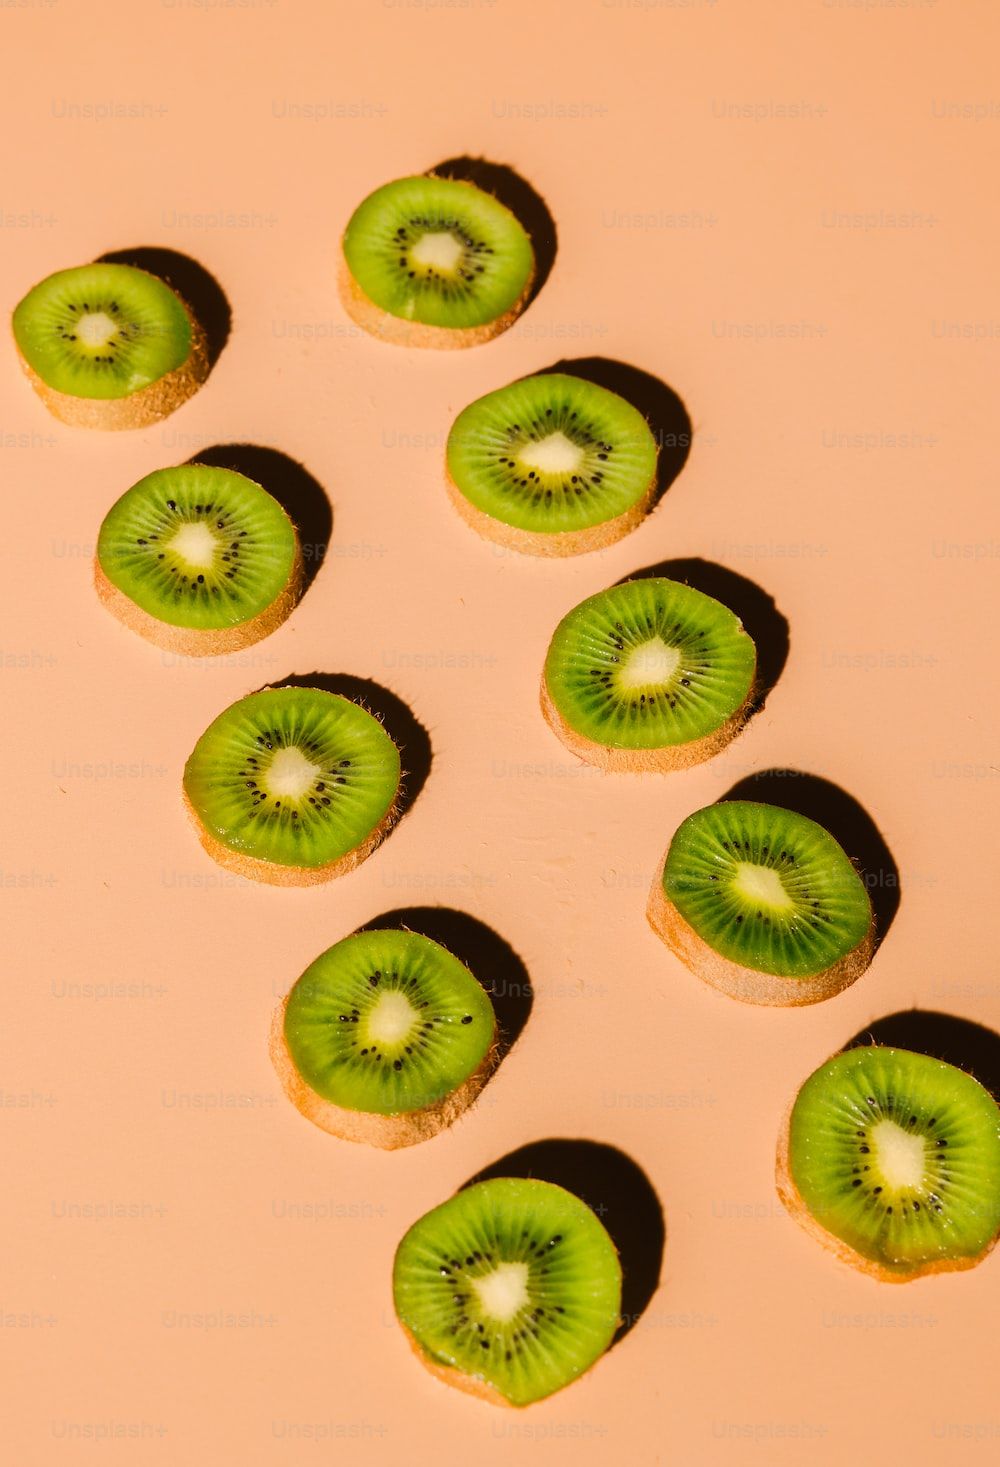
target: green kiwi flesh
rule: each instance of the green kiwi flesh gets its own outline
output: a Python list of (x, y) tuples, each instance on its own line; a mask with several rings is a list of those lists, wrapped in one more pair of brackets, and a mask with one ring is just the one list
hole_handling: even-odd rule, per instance
[(376, 718), (350, 699), (312, 687), (268, 689), (247, 696), (221, 713), (198, 740), (184, 770), (184, 792), (198, 823), (221, 848), (250, 863), (265, 862), (280, 868), (319, 869), (343, 860), (369, 840), (393, 815), (400, 783), (399, 750)]
[(494, 1042), (495, 1018), (490, 1000), (469, 969), (439, 944), (419, 934), (400, 930), (372, 930), (356, 933), (331, 947), (311, 964), (290, 992), (284, 1011), (284, 1037), (294, 1065), (307, 1086), (333, 1105), (347, 1109), (394, 1116), (418, 1111), (442, 1101), (479, 1068)]
[(279, 503), (260, 486), (237, 472), (205, 465), (189, 464), (154, 471), (128, 490), (110, 509), (98, 534), (97, 559), (104, 576), (132, 602), (154, 618), (178, 627), (209, 630), (239, 626), (261, 614), (287, 586), (300, 551), (295, 529)]
[(13, 331), (21, 356), (41, 381), (53, 390), (77, 398), (105, 400), (126, 398), (184, 365), (192, 352), (192, 324), (183, 302), (166, 283), (142, 270), (121, 264), (97, 263), (55, 272), (37, 285), (18, 303), (13, 316)]
[(967, 1072), (926, 1055), (876, 1045), (853, 1048), (831, 1058), (801, 1087), (790, 1114), (785, 1154), (779, 1158), (779, 1183), (785, 1201), (807, 1226), (815, 1225), (830, 1237), (835, 1251), (865, 1270), (893, 1280), (973, 1265), (992, 1247), (1000, 1230), (1000, 1110), (991, 1094)]
[(448, 473), (455, 488), (477, 511), (518, 530), (555, 535), (590, 529), (626, 515), (647, 500), (654, 486), (658, 448), (648, 424), (639, 411), (618, 394), (578, 377), (560, 373), (544, 373), (517, 381), (477, 399), (459, 414), (449, 434), (446, 451)]
[(620, 750), (652, 750), (695, 743), (716, 733), (746, 706), (754, 681), (756, 661), (755, 646), (736, 615), (716, 600), (691, 587), (663, 578), (634, 580), (589, 597), (563, 618), (554, 635), (545, 662), (545, 687), (560, 719), (586, 743)]
[(480, 327), (508, 313), (523, 296), (534, 272), (534, 255), (530, 239), (514, 215), (493, 196), (469, 184), (445, 178), (418, 176), (395, 181), (378, 188), (359, 205), (348, 223), (342, 246), (349, 272), (364, 295), (381, 310), (404, 321), (455, 329)]
[(680, 824), (671, 842), (662, 876), (663, 893), (707, 947), (734, 964), (794, 981), (826, 972), (863, 943), (872, 925), (871, 902), (859, 875), (834, 837), (818, 823), (787, 809), (750, 801), (722, 801), (695, 812)]
[(404, 1236), (395, 1256), (393, 1284), (396, 1313), (425, 1365), (448, 1382), (499, 1404), (524, 1406), (551, 1394), (577, 1378), (607, 1350), (618, 1326), (621, 1302), (621, 1267), (612, 1239), (591, 1209), (576, 1196), (551, 1183), (532, 1179), (501, 1178), (473, 1184), (419, 1219)]

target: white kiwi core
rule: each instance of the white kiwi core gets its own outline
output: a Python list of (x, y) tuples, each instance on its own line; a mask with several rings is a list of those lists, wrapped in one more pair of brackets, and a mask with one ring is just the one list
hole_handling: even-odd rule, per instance
[(762, 904), (776, 911), (788, 910), (794, 906), (794, 901), (787, 891), (778, 872), (768, 867), (748, 862), (739, 862), (733, 884), (736, 890), (751, 903)]
[(681, 652), (667, 644), (658, 636), (635, 646), (629, 651), (618, 672), (617, 680), (623, 688), (628, 689), (664, 685), (673, 677), (681, 661)]
[(453, 275), (464, 254), (464, 245), (451, 231), (425, 233), (415, 242), (410, 251), (411, 261), (425, 268), (432, 268)]
[(301, 799), (310, 788), (321, 767), (312, 762), (297, 746), (288, 746), (276, 752), (262, 777), (267, 790), (272, 796), (284, 798)]
[(396, 1044), (405, 1039), (418, 1017), (418, 1011), (404, 994), (397, 990), (387, 990), (382, 992), (366, 1019), (366, 1027), (370, 1038), (377, 1042), (389, 1045)]
[(918, 1188), (924, 1180), (926, 1160), (926, 1145), (923, 1137), (908, 1132), (891, 1120), (882, 1119), (870, 1130), (875, 1162), (886, 1183), (892, 1188), (897, 1190)]
[(118, 325), (109, 315), (102, 311), (86, 313), (78, 319), (75, 328), (76, 336), (85, 346), (96, 349), (102, 348), (110, 342), (118, 332)]
[(520, 463), (526, 468), (553, 474), (571, 473), (578, 468), (584, 457), (583, 449), (558, 430), (540, 440), (526, 442), (518, 451), (517, 456)]
[(483, 1311), (486, 1315), (500, 1322), (510, 1321), (529, 1300), (528, 1281), (528, 1265), (523, 1262), (503, 1262), (490, 1272), (470, 1281)]
[(216, 536), (207, 524), (200, 522), (184, 523), (168, 543), (168, 548), (185, 560), (190, 566), (203, 570), (212, 567), (219, 542)]

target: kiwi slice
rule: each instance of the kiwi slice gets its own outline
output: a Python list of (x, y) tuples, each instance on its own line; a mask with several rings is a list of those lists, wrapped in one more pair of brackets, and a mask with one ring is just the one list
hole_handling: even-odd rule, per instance
[(657, 444), (646, 421), (634, 406), (614, 392), (578, 377), (558, 372), (527, 377), (477, 399), (460, 413), (450, 430), (446, 450), (447, 483), (452, 500), (462, 517), (483, 537), (525, 553), (554, 557), (583, 553), (611, 544), (632, 530), (646, 514), (656, 487)]
[(431, 176), (415, 176), (385, 184), (366, 198), (354, 212), (344, 233), (340, 292), (347, 313), (365, 330), (385, 340), (414, 347), (455, 348), (471, 346), (495, 337), (512, 324), (527, 302), (535, 274), (535, 259), (531, 240), (513, 213), (492, 195), (467, 182)]
[(452, 1123), (475, 1099), (496, 1064), (496, 1019), (489, 998), (468, 968), (438, 943), (411, 931), (386, 929), (358, 932), (329, 948), (306, 969), (274, 1016), (270, 1053), (286, 1093), (300, 1112), (324, 1130), (348, 1140), (394, 1149), (424, 1141)]
[(875, 1045), (850, 1049), (833, 1057), (806, 1080), (796, 1097), (778, 1145), (777, 1179), (780, 1198), (800, 1223), (844, 1261), (882, 1280), (903, 1281), (926, 1274), (973, 1267), (992, 1249), (1000, 1232), (1000, 1108), (987, 1090), (967, 1072), (924, 1054)]
[(731, 996), (749, 1003), (796, 1006), (826, 999), (854, 982), (869, 964), (873, 949), (873, 913), (867, 890), (845, 852), (826, 829), (802, 815), (780, 807), (748, 801), (724, 801), (695, 812), (680, 825), (671, 841), (661, 876), (653, 884), (647, 915), (654, 930), (697, 976)]
[(755, 646), (736, 615), (715, 599), (691, 587), (662, 577), (630, 581), (589, 597), (560, 621), (547, 652), (541, 688), (542, 712), (556, 734), (574, 754), (608, 772), (670, 771), (702, 762), (721, 750), (742, 728), (752, 696), (756, 663)]
[(314, 687), (287, 687), (253, 693), (227, 708), (203, 733), (186, 764), (183, 780), (184, 799), (205, 849), (223, 866), (247, 877), (276, 885), (311, 885), (340, 875), (361, 863), (384, 837), (395, 818), (401, 778), (399, 751), (378, 720), (357, 703)]
[(554, 1184), (534, 1179), (500, 1178), (473, 1184), (419, 1219), (404, 1236), (395, 1255), (393, 1285), (396, 1314), (418, 1357), (439, 1379), (498, 1405), (523, 1407), (564, 1387), (588, 1369), (607, 1350), (618, 1326), (621, 1301), (621, 1269), (614, 1243), (593, 1211), (575, 1195)]
[(70, 425), (106, 429), (136, 428), (155, 423), (179, 407), (207, 378), (209, 367), (205, 333), (181, 298), (163, 281), (140, 268), (112, 263), (95, 263), (53, 273), (38, 284), (19, 302), (13, 314), (13, 332), (23, 369), (53, 415)]
[(198, 464), (156, 470), (127, 491), (110, 510), (100, 529), (95, 562), (95, 583), (100, 599), (119, 620), (159, 647), (190, 655), (216, 655), (238, 650), (264, 638), (287, 618), (303, 590), (303, 564), (297, 531), (278, 502), (259, 485), (235, 471)]

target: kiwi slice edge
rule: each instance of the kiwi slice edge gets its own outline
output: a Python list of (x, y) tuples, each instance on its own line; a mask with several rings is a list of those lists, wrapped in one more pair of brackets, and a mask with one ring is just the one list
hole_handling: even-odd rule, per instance
[[(901, 1283), (934, 1274), (972, 1269), (988, 1257), (1000, 1239), (1000, 1137), (1000, 1109), (991, 1093), (967, 1071), (928, 1055), (877, 1044), (849, 1048), (831, 1057), (803, 1082), (784, 1114), (778, 1137), (775, 1166), (776, 1190), (785, 1208), (806, 1233), (840, 1261), (882, 1282)], [(837, 1073), (872, 1061), (898, 1061), (957, 1086), (959, 1091), (977, 1092), (982, 1109), (991, 1108), (990, 1143), (993, 1154), (991, 1188), (994, 1199), (991, 1218), (992, 1232), (983, 1229), (971, 1248), (949, 1253), (947, 1248), (925, 1250), (926, 1255), (908, 1260), (889, 1256), (875, 1236), (870, 1237), (864, 1251), (832, 1228), (828, 1228), (805, 1199), (795, 1178), (793, 1123), (804, 1091), (825, 1081), (835, 1085)], [(915, 1101), (915, 1092), (907, 1096), (904, 1111), (917, 1110), (908, 1128), (918, 1132), (927, 1119), (919, 1114), (927, 1106)], [(948, 1205), (947, 1186), (945, 1182), (938, 1208)], [(867, 1160), (872, 1160), (870, 1138), (865, 1136)], [(929, 1216), (925, 1198), (922, 1217)], [(930, 1109), (939, 1110), (939, 1104), (931, 1104)]]
[(483, 539), (522, 554), (551, 559), (560, 559), (604, 549), (622, 539), (638, 527), (647, 517), (656, 492), (655, 478), (641, 499), (621, 514), (598, 525), (581, 530), (548, 532), (534, 531), (507, 525), (472, 504), (455, 483), (446, 469), (446, 486), (451, 503), (465, 523)]
[(366, 838), (344, 856), (323, 865), (311, 867), (290, 866), (238, 852), (216, 837), (205, 827), (186, 790), (182, 794), (184, 806), (205, 852), (222, 867), (233, 874), (266, 884), (282, 887), (302, 887), (318, 885), (337, 878), (357, 868), (376, 850), (391, 829), (397, 817), (397, 807), (391, 808)]
[(167, 417), (198, 391), (208, 377), (211, 365), (205, 329), (190, 306), (165, 280), (137, 266), (99, 263), (103, 268), (146, 279), (173, 296), (187, 319), (191, 339), (186, 358), (175, 367), (135, 390), (116, 397), (84, 397), (51, 386), (29, 360), (21, 342), (18, 317), (28, 307), (32, 294), (57, 277), (73, 275), (74, 267), (55, 272), (36, 284), (17, 305), (12, 317), (12, 332), (19, 361), (26, 377), (36, 393), (53, 416), (69, 426), (108, 431), (121, 431), (151, 426)]
[[(405, 929), (375, 929), (356, 932), (316, 958), (273, 1012), (268, 1052), (287, 1097), (303, 1116), (325, 1132), (345, 1140), (393, 1151), (426, 1141), (451, 1125), (471, 1106), (491, 1076), (499, 1060), (497, 1019), (488, 997), (472, 973), (442, 945)], [(421, 956), (439, 965), (439, 973), (460, 978), (449, 1001), (465, 998), (465, 1006), (475, 1011), (476, 1018), (489, 1022), (489, 1037), (479, 1061), (449, 1090), (427, 1104), (408, 1110), (373, 1110), (339, 1104), (319, 1093), (297, 1064), (289, 1042), (286, 1025), (289, 1003), (300, 984), (307, 983), (323, 962), (348, 943), (360, 947), (371, 936), (377, 956), (374, 960), (385, 962), (387, 941), (404, 938), (423, 949)], [(391, 958), (405, 960), (405, 946), (400, 942), (401, 952)], [(460, 982), (463, 972), (468, 982)]]

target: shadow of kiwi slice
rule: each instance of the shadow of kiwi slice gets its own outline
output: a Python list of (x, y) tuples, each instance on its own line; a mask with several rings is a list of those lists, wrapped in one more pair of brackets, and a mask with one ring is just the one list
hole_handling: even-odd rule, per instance
[(358, 932), (329, 948), (304, 972), (274, 1016), (270, 1053), (286, 1093), (303, 1115), (331, 1134), (391, 1150), (425, 1140), (453, 1122), (475, 1100), (497, 1060), (495, 1015), (488, 996), (468, 968), (438, 943), (417, 933), (390, 928)]
[(797, 1095), (778, 1146), (777, 1179), (780, 1197), (798, 1221), (841, 1259), (884, 1281), (905, 1281), (925, 1274), (973, 1267), (992, 1249), (1000, 1232), (1000, 1108), (986, 1089), (965, 1071), (926, 1055), (877, 1045), (851, 1049), (833, 1057), (807, 1080)]
[(432, 347), (466, 347), (491, 338), (510, 325), (527, 302), (536, 267), (531, 240), (515, 215), (492, 195), (468, 182), (431, 176), (415, 176), (388, 183), (369, 195), (356, 209), (347, 226), (342, 244), (345, 269), (340, 282), (342, 300), (351, 317), (372, 334), (401, 345)]
[(39, 283), (20, 301), (13, 314), (13, 333), (22, 364), (35, 389), (55, 416), (76, 426), (116, 429), (139, 427), (161, 420), (194, 393), (208, 375), (209, 365), (204, 332), (185, 303), (165, 282), (137, 267), (101, 262), (56, 272)]
[(803, 1005), (826, 999), (851, 984), (867, 968), (873, 949), (873, 915), (868, 893), (847, 855), (829, 832), (809, 818), (783, 808), (754, 802), (726, 800), (695, 812), (680, 825), (671, 842), (661, 876), (653, 883), (647, 915), (654, 930), (694, 973), (710, 985), (744, 1002), (771, 1005)]
[(619, 585), (588, 598), (565, 617), (556, 629), (545, 660), (541, 698), (543, 713), (556, 734), (571, 751), (601, 769), (620, 772), (663, 771), (689, 767), (716, 754), (741, 730), (752, 696), (756, 662), (755, 646), (735, 614), (709, 595), (665, 578), (645, 578)]
[(397, 1316), (419, 1358), (439, 1379), (495, 1404), (522, 1407), (553, 1393), (580, 1376), (607, 1350), (618, 1326), (621, 1303), (621, 1265), (610, 1236), (593, 1211), (577, 1196), (552, 1183), (533, 1179), (500, 1178), (473, 1184), (417, 1220), (401, 1241), (394, 1260), (393, 1289)]
[(224, 867), (256, 880), (278, 885), (307, 885), (331, 879), (359, 865), (383, 838), (395, 818), (401, 778), (399, 751), (378, 720), (358, 704), (336, 694), (309, 687), (289, 687), (256, 692), (227, 708), (200, 737), (184, 769), (184, 799), (205, 849)]
[(579, 377), (561, 373), (543, 373), (511, 383), (473, 402), (458, 415), (449, 433), (446, 451), (447, 485), (456, 509), (481, 536), (525, 553), (554, 557), (583, 553), (606, 546), (635, 528), (649, 508), (656, 487), (657, 444), (646, 420), (638, 410), (615, 392)]
[(100, 528), (95, 565), (95, 584), (102, 602), (123, 623), (158, 646), (187, 655), (219, 655), (246, 647), (266, 636), (288, 617), (302, 592), (303, 562), (296, 529), (277, 501), (260, 486), (239, 473), (222, 468), (189, 464), (155, 471), (133, 486), (111, 508)]

